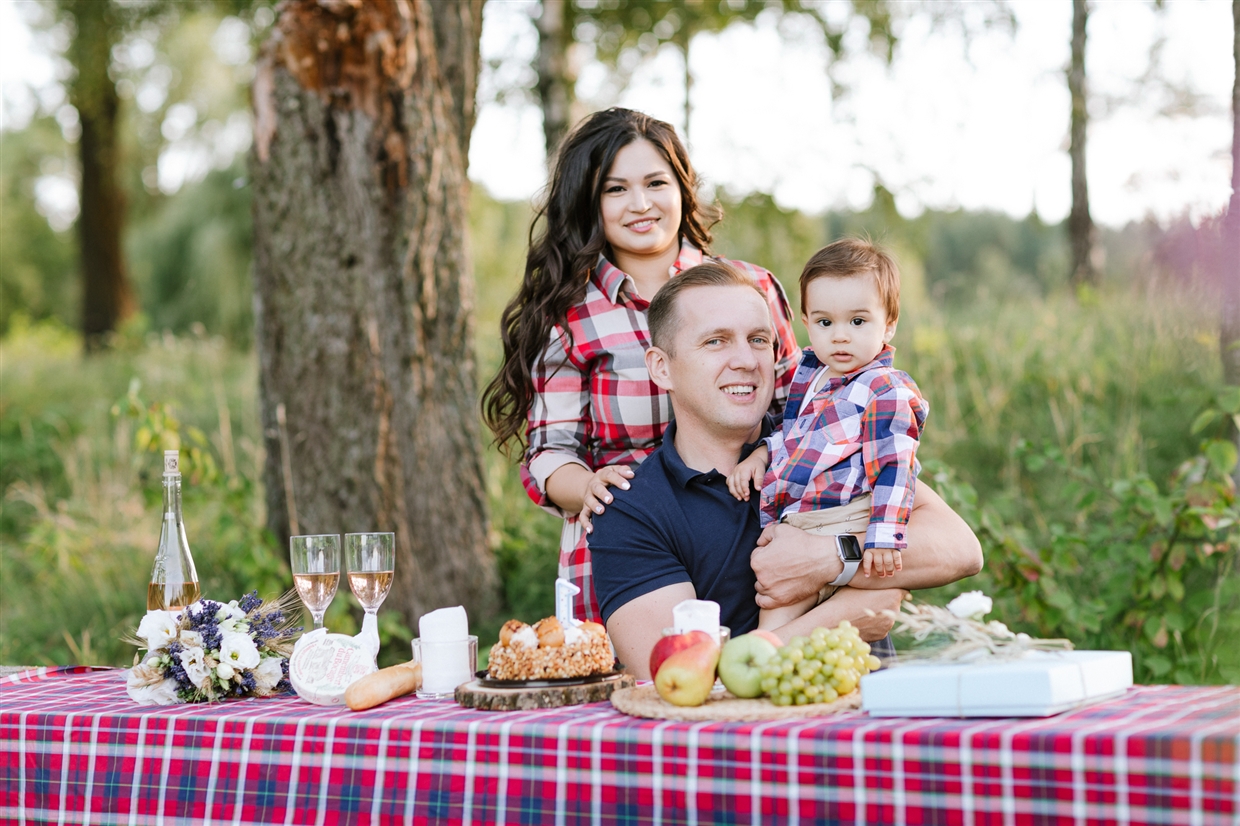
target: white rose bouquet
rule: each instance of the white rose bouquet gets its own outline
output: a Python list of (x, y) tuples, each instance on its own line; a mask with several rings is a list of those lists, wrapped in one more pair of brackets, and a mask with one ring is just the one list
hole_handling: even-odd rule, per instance
[(292, 591), (267, 604), (253, 592), (226, 604), (200, 599), (181, 612), (149, 610), (130, 641), (147, 652), (127, 673), (127, 692), (131, 699), (143, 705), (165, 705), (194, 702), (213, 702), (227, 697), (266, 696), (290, 690), (287, 659), (293, 648), (293, 636), (301, 627), (295, 627), (297, 597)]
[(895, 621), (892, 634), (896, 639), (901, 660), (912, 661), (950, 663), (984, 658), (1001, 660), (1018, 658), (1030, 651), (1072, 650), (1072, 643), (1064, 639), (1042, 639), (1011, 631), (1004, 623), (996, 620), (984, 622), (984, 618), (993, 608), (993, 600), (980, 591), (971, 591), (957, 596), (945, 608), (906, 599), (898, 612), (883, 611)]

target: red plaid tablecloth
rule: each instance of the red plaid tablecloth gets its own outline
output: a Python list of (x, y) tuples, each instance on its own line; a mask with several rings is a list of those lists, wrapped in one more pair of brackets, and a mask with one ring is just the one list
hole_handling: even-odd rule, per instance
[(125, 695), (121, 672), (50, 668), (0, 680), (0, 816), (8, 823), (320, 824), (349, 823), (844, 823), (1025, 824), (1042, 822), (1240, 824), (1240, 688), (1140, 687), (1113, 701), (1047, 719), (875, 719), (853, 711), (825, 719), (760, 723), (687, 723), (631, 719), (602, 704), (541, 711), (501, 713), (465, 710), (448, 701), (405, 699), (362, 713), (312, 706), (292, 697), (158, 708), (135, 706)]

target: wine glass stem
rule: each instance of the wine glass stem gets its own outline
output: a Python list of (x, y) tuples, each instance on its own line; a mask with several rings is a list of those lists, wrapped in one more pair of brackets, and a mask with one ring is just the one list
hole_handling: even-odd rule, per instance
[(314, 625), (314, 629), (318, 629), (323, 627), (323, 622), (324, 612), (312, 612), (312, 616)]

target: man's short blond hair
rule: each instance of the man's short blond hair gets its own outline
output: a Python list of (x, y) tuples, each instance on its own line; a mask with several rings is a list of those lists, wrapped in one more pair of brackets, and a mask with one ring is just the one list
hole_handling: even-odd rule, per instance
[(673, 344), (676, 328), (679, 322), (678, 305), (681, 294), (696, 287), (738, 286), (752, 288), (766, 302), (766, 296), (752, 278), (732, 266), (717, 260), (709, 260), (701, 264), (687, 269), (672, 278), (656, 293), (648, 308), (648, 322), (652, 345), (673, 356)]

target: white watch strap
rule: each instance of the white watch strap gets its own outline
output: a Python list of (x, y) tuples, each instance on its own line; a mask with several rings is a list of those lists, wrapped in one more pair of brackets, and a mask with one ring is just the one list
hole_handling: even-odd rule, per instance
[(832, 586), (844, 586), (849, 584), (851, 580), (855, 575), (861, 563), (861, 560), (848, 561), (840, 557), (844, 566), (843, 570), (839, 576), (829, 584)]

